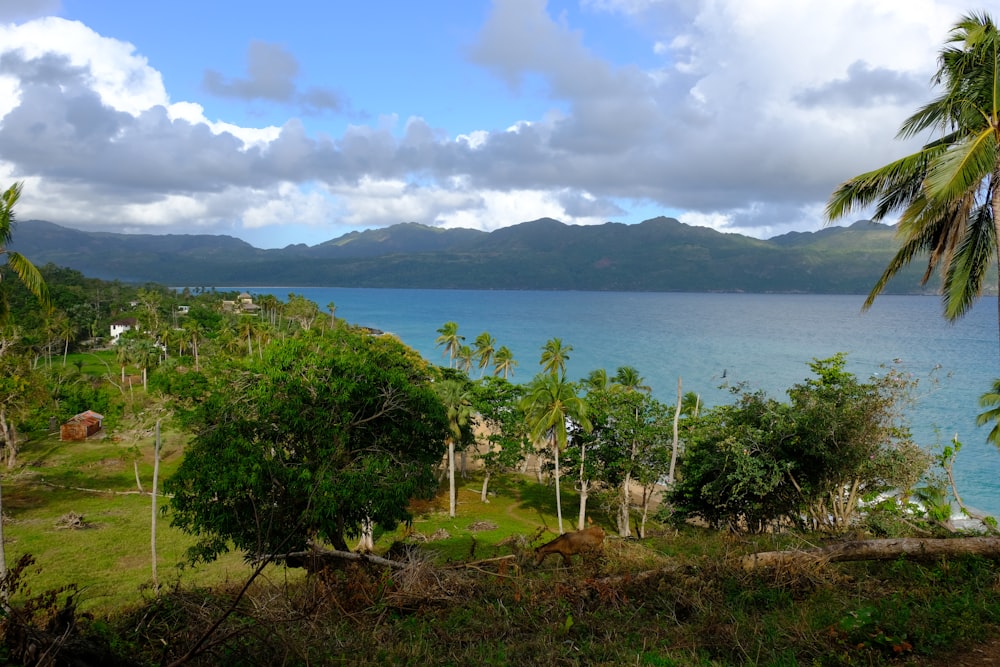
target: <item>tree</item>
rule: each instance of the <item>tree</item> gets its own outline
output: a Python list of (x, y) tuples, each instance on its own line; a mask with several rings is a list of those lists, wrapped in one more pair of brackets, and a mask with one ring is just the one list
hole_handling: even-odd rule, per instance
[(433, 467), (440, 459), (449, 432), (446, 411), (430, 386), (427, 367), (416, 354), (391, 337), (372, 337), (344, 326), (331, 331), (307, 333), (269, 345), (262, 359), (232, 360), (224, 372), (216, 373), (195, 414), (196, 433), (177, 472), (167, 482), (173, 524), (200, 537), (194, 556), (210, 559), (227, 550), (230, 544), (258, 559), (305, 549), (311, 540), (323, 540), (346, 551), (345, 536), (358, 536), (368, 520), (387, 529), (408, 518), (407, 505), (413, 497), (429, 497), (436, 489)]
[(505, 346), (501, 346), (496, 352), (494, 356), (494, 376), (501, 377), (506, 380), (514, 376), (514, 369), (517, 365), (517, 361), (513, 357), (512, 352)]
[(523, 388), (499, 377), (484, 377), (473, 388), (473, 405), (486, 433), (486, 447), (480, 449), (478, 457), (482, 463), (484, 475), (480, 501), (487, 503), (488, 484), (493, 476), (515, 469), (524, 459), (530, 445), (524, 416), (518, 404), (522, 396)]
[(678, 518), (698, 516), (715, 526), (725, 525), (735, 530), (761, 531), (778, 521), (802, 525), (807, 516), (812, 527), (833, 532), (844, 530), (855, 517), (861, 499), (893, 490), (905, 495), (928, 469), (930, 456), (914, 443), (901, 419), (901, 407), (906, 401), (913, 383), (894, 370), (862, 382), (844, 370), (845, 358), (840, 353), (828, 359), (815, 360), (809, 365), (816, 377), (791, 387), (787, 404), (738, 388), (736, 405), (719, 406), (705, 413), (686, 434), (686, 445), (677, 482), (669, 494)]
[(825, 212), (830, 221), (874, 206), (873, 220), (880, 220), (900, 211), (898, 230), (903, 243), (864, 302), (867, 309), (893, 276), (920, 254), (927, 253), (929, 257), (924, 282), (939, 268), (943, 281), (944, 316), (951, 321), (964, 315), (980, 294), (988, 267), (1000, 256), (1000, 246), (997, 242), (1000, 219), (1000, 34), (990, 15), (972, 13), (957, 21), (938, 57), (938, 69), (934, 81), (944, 89), (938, 96), (904, 121), (898, 135), (909, 139), (931, 129), (941, 133), (917, 152), (844, 182), (831, 196)]
[(588, 392), (587, 399), (593, 429), (589, 437), (596, 478), (615, 492), (613, 501), (619, 535), (626, 537), (631, 535), (632, 490), (634, 483), (654, 484), (666, 475), (670, 423), (667, 407), (643, 391), (624, 388), (620, 385), (613, 385), (605, 389), (595, 389)]
[(563, 531), (560, 484), (559, 451), (566, 448), (568, 437), (568, 423), (572, 421), (579, 425), (585, 432), (589, 432), (591, 426), (587, 416), (587, 403), (578, 396), (575, 384), (566, 381), (563, 376), (552, 373), (541, 373), (531, 382), (520, 405), (525, 414), (531, 438), (536, 443), (548, 441), (555, 460), (555, 473), (556, 504), (559, 532)]
[(995, 380), (991, 391), (984, 394), (980, 397), (980, 406), (987, 409), (977, 416), (977, 426), (983, 426), (993, 422), (993, 427), (987, 437), (988, 441), (1000, 447), (1000, 379)]
[(458, 350), (455, 356), (456, 368), (467, 374), (471, 371), (474, 361), (474, 353), (471, 347), (467, 345), (461, 345)]
[(438, 336), (435, 341), (436, 346), (443, 346), (443, 354), (449, 358), (449, 366), (454, 368), (454, 362), (465, 338), (458, 334), (458, 324), (450, 320), (437, 330)]
[(284, 308), (284, 314), (288, 319), (297, 323), (302, 330), (309, 330), (320, 313), (318, 305), (314, 302), (308, 299), (303, 296), (290, 293), (288, 297), (288, 301)]
[[(3, 269), (8, 268), (13, 272), (30, 292), (44, 305), (50, 305), (48, 289), (42, 276), (32, 263), (19, 253), (9, 250), (7, 246), (11, 243), (16, 222), (13, 209), (20, 197), (22, 190), (22, 183), (18, 182), (11, 186), (0, 195), (0, 257), (6, 258), (6, 264), (0, 267), (0, 282), (3, 278)], [(7, 302), (0, 292), (0, 322), (6, 321), (8, 312)]]
[(540, 364), (545, 372), (562, 377), (565, 377), (565, 363), (569, 358), (569, 354), (573, 349), (571, 345), (563, 345), (561, 339), (557, 338), (553, 338), (548, 340), (542, 349)]
[(455, 442), (463, 439), (463, 430), (467, 427), (472, 416), (472, 393), (464, 381), (453, 379), (447, 379), (433, 385), (436, 393), (444, 406), (446, 410), (449, 432), (447, 440), (448, 450), (449, 498), (449, 507), (450, 517), (455, 518), (456, 512), (457, 496), (455, 478)]
[[(23, 185), (18, 182), (8, 188), (0, 197), (0, 257), (6, 257), (6, 264), (0, 267), (0, 325), (7, 325), (9, 312), (6, 299), (3, 293), (3, 268), (10, 268), (23, 284), (38, 300), (45, 308), (51, 305), (48, 289), (41, 275), (31, 262), (18, 253), (8, 250), (7, 246), (11, 243), (15, 224), (14, 208), (20, 197)], [(0, 333), (0, 359), (6, 363), (5, 356), (12, 353), (17, 331), (11, 327)], [(3, 444), (9, 451), (17, 446), (16, 432), (10, 431), (10, 423), (5, 419), (0, 435), (4, 440)], [(0, 519), (0, 580), (6, 579), (7, 571), (2, 524)], [(0, 414), (10, 407), (6, 402), (0, 399)], [(23, 396), (23, 392), (17, 391), (8, 396), (16, 400)], [(7, 608), (6, 593), (2, 601), (3, 607)], [(0, 517), (2, 517), (2, 496), (0, 496)], [(8, 456), (8, 464), (13, 460)]]
[(475, 339), (474, 344), (475, 348), (474, 353), (474, 357), (478, 363), (478, 367), (482, 374), (486, 368), (490, 366), (494, 361), (496, 350), (496, 341), (489, 333), (484, 331)]

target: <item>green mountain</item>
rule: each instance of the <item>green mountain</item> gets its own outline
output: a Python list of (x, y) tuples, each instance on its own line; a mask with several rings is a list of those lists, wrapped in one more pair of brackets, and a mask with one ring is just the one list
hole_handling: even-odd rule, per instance
[[(261, 250), (230, 236), (125, 234), (85, 232), (37, 220), (19, 222), (11, 249), (24, 253), (38, 265), (49, 263), (69, 267), (96, 278), (195, 286), (318, 286), (427, 288), (650, 291), (719, 291), (831, 293), (868, 293), (897, 248), (894, 227), (868, 222), (813, 232), (788, 234), (765, 241), (684, 224), (661, 216), (632, 226), (613, 222), (594, 226), (572, 226), (547, 218), (503, 228), (490, 233), (466, 229), (443, 229), (412, 223), (348, 234), (315, 246), (291, 245), (281, 249)], [(919, 283), (924, 266), (918, 261), (889, 285), (888, 293), (927, 293), (937, 290), (936, 282), (922, 288)]]

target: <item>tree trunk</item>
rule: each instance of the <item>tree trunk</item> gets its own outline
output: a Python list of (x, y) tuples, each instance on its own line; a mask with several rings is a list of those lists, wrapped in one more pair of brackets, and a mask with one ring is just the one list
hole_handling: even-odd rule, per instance
[(777, 551), (756, 553), (743, 557), (741, 563), (744, 569), (811, 563), (871, 560), (894, 560), (900, 558), (921, 560), (968, 555), (975, 555), (993, 559), (1000, 558), (1000, 537), (971, 537), (967, 538), (905, 538), (847, 541), (819, 548), (797, 551)]
[(559, 458), (558, 444), (553, 436), (552, 443), (555, 464), (554, 471), (557, 516), (559, 532), (561, 535), (564, 531), (563, 526), (561, 504), (560, 479)]
[(625, 477), (619, 489), (619, 502), (617, 522), (619, 535), (622, 537), (631, 537), (630, 520), (630, 495), (631, 475), (627, 471)]
[(374, 550), (373, 525), (371, 518), (366, 516), (362, 522), (360, 539), (356, 549), (358, 552), (365, 553), (370, 553)]
[(157, 494), (161, 439), (160, 430), (160, 421), (157, 419), (155, 432), (154, 451), (154, 463), (151, 496), (151, 504), (152, 508), (151, 517), (151, 559), (152, 579), (154, 595), (158, 595), (157, 554), (156, 546), (157, 520)]
[(456, 497), (455, 474), (455, 459), (454, 442), (452, 438), (448, 439), (448, 461), (449, 483), (449, 503), (450, 517), (453, 518), (456, 516), (456, 507), (457, 501)]
[(16, 465), (16, 460), (18, 452), (17, 441), (17, 432), (13, 422), (7, 419), (6, 410), (0, 405), (0, 438), (5, 449), (6, 462), (8, 470)]
[(488, 486), (490, 479), (491, 473), (487, 470), (484, 475), (484, 476), (481, 494), (481, 502), (486, 503), (490, 503), (487, 497), (488, 491)]
[(675, 477), (675, 472), (679, 446), (679, 419), (681, 410), (682, 394), (682, 380), (679, 375), (677, 386), (677, 401), (673, 424), (673, 437), (671, 459), (668, 477), (668, 483), (673, 485)]
[(2, 484), (0, 484), (0, 607), (6, 612), (10, 612), (9, 599), (9, 586), (6, 580), (8, 575), (8, 569), (6, 563), (6, 558), (3, 525), (2, 490)]
[(580, 502), (578, 522), (578, 526), (577, 530), (584, 530), (586, 527), (586, 509), (589, 492), (589, 480), (585, 480), (585, 444), (581, 443), (581, 458), (579, 482), (580, 488)]

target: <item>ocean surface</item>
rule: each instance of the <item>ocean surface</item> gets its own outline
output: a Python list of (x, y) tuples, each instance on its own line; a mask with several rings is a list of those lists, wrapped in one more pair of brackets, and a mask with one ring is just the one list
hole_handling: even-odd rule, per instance
[(966, 317), (953, 324), (943, 320), (939, 298), (922, 296), (880, 296), (870, 311), (862, 312), (863, 295), (791, 295), (430, 290), (281, 287), (245, 289), (254, 295), (272, 294), (285, 301), (291, 292), (312, 300), (323, 310), (334, 301), (338, 318), (390, 332), (435, 363), (447, 363), (435, 341), (444, 322), (456, 321), (469, 346), (483, 330), (511, 349), (518, 364), (512, 380), (526, 382), (538, 372), (541, 348), (550, 337), (573, 347), (566, 367), (569, 379), (583, 379), (592, 369), (605, 368), (611, 376), (619, 366), (634, 365), (659, 400), (674, 405), (679, 377), (685, 391), (697, 392), (707, 407), (733, 401), (730, 388), (741, 381), (782, 401), (788, 388), (810, 376), (809, 361), (845, 352), (849, 370), (864, 379), (891, 366), (908, 372), (919, 381), (915, 402), (906, 412), (916, 442), (937, 451), (957, 435), (963, 446), (955, 467), (959, 492), (968, 506), (1000, 517), (1000, 450), (986, 442), (988, 427), (977, 427), (978, 399), (1000, 375), (996, 298), (983, 298)]

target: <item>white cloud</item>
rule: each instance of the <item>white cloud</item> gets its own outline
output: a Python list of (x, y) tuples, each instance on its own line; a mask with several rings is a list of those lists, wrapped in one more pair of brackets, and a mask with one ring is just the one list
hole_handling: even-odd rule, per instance
[[(658, 63), (612, 64), (588, 48), (588, 32), (551, 13), (544, 0), (496, 0), (467, 54), (472, 62), (508, 84), (511, 97), (532, 96), (536, 113), (457, 133), (430, 116), (401, 117), (389, 109), (369, 123), (356, 122), (334, 136), (305, 116), (254, 128), (225, 117), (209, 118), (199, 100), (170, 100), (161, 75), (132, 44), (100, 35), (79, 22), (51, 18), (0, 26), (0, 174), (27, 182), (20, 213), (70, 224), (136, 229), (226, 231), (338, 226), (373, 227), (408, 221), (489, 229), (546, 216), (577, 224), (629, 219), (630, 209), (674, 211), (685, 222), (756, 235), (821, 227), (823, 202), (841, 180), (899, 156), (908, 146), (892, 140), (901, 121), (932, 94), (928, 83), (947, 30), (965, 9), (950, 0), (875, 1), (767, 0), (582, 0), (582, 9), (632, 28)], [(215, 91), (242, 98), (331, 110), (345, 101), (322, 88), (297, 88), (298, 62), (292, 49), (259, 42), (250, 48), (246, 77), (217, 72)], [(277, 66), (262, 55), (281, 55)]]

